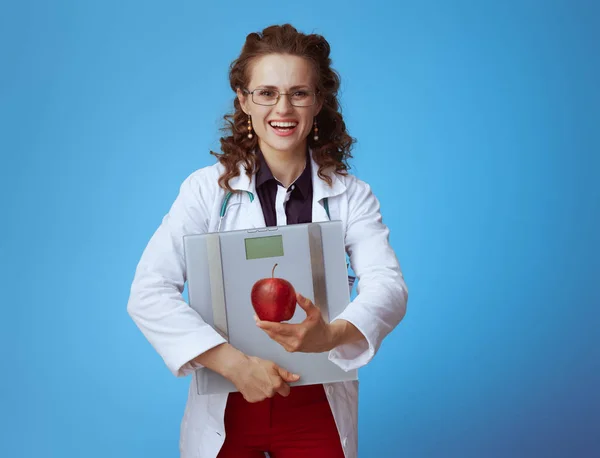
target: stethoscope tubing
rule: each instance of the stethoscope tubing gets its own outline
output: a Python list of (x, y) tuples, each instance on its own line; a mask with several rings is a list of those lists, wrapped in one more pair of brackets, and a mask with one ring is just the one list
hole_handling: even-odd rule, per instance
[[(228, 204), (230, 199), (233, 194), (231, 191), (228, 191), (223, 200), (220, 212), (220, 216), (218, 225), (217, 232), (220, 232), (222, 222), (229, 208), (230, 208)], [(328, 200), (329, 199), (325, 198), (323, 204), (324, 202), (324, 207), (326, 212), (329, 219), (331, 219), (329, 209)], [(251, 202), (253, 202), (255, 196), (250, 191), (246, 191)], [(241, 203), (237, 203), (234, 205), (241, 205)]]

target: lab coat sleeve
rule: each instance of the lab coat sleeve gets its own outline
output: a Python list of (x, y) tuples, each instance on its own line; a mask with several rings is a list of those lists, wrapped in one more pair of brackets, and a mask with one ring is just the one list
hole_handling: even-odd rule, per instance
[(200, 180), (205, 179), (196, 172), (188, 177), (181, 185), (178, 196), (147, 245), (137, 266), (127, 307), (128, 313), (174, 375), (183, 377), (202, 365), (189, 362), (200, 354), (226, 341), (190, 307), (182, 297), (182, 293), (186, 279), (183, 243), (183, 235), (188, 234), (206, 232), (207, 228), (209, 196), (201, 196)]
[(383, 224), (378, 200), (372, 192), (370, 186), (357, 179), (349, 190), (348, 218), (345, 241), (352, 268), (356, 274), (358, 282), (356, 298), (348, 305), (344, 311), (333, 320), (344, 319), (356, 326), (366, 339), (361, 342), (341, 345), (330, 351), (329, 359), (345, 371), (359, 368), (367, 364), (374, 356), (384, 339), (404, 317), (408, 298), (408, 292), (398, 260), (389, 242), (389, 229)]

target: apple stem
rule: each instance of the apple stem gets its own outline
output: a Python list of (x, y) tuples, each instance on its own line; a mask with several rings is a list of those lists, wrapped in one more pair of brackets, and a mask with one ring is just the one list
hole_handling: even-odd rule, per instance
[(276, 263), (273, 268), (272, 271), (272, 278), (274, 278), (274, 274), (275, 268), (276, 268), (278, 264)]

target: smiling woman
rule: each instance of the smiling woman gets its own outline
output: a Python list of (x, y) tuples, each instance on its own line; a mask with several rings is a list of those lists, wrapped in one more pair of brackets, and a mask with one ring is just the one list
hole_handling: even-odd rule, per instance
[[(282, 54), (270, 54), (257, 59), (251, 68), (249, 86), (256, 89), (236, 89), (242, 107), (258, 137), (258, 145), (262, 152), (268, 156), (290, 154), (302, 164), (304, 160), (307, 138), (323, 103), (315, 98), (315, 83), (316, 77), (310, 63), (302, 57)], [(282, 103), (277, 102), (283, 97)], [(289, 177), (287, 181), (294, 177)]]
[[(183, 247), (184, 235), (323, 221), (330, 217), (343, 222), (346, 253), (359, 280), (357, 297), (338, 316), (326, 322), (319, 308), (297, 291), (285, 291), (286, 299), (299, 305), (307, 317), (300, 323), (276, 322), (286, 318), (262, 313), (265, 301), (258, 290), (253, 300), (262, 319), (256, 318), (257, 327), (288, 352), (328, 353), (329, 360), (344, 370), (354, 370), (370, 362), (383, 340), (404, 317), (408, 293), (397, 258), (389, 243), (389, 230), (382, 222), (379, 205), (368, 184), (347, 173), (352, 143), (338, 106), (339, 75), (331, 68), (330, 46), (322, 36), (302, 34), (290, 25), (268, 27), (262, 32), (248, 35), (241, 53), (230, 68), (230, 84), (234, 94), (234, 111), (225, 116), (226, 126), (216, 164), (193, 172), (183, 183), (176, 201), (148, 244), (137, 269), (128, 306), (129, 313), (175, 375), (196, 377), (195, 370), (204, 366), (230, 380), (238, 392), (222, 395), (198, 395), (192, 381), (181, 431), (181, 456), (185, 458), (241, 458), (262, 457), (267, 452), (274, 458), (353, 458), (357, 457), (358, 427), (357, 423), (358, 385), (355, 381), (289, 387), (303, 375), (291, 373), (271, 361), (246, 355), (231, 345), (186, 304), (181, 294), (187, 277)], [(225, 218), (224, 205), (234, 193), (239, 197), (233, 211)]]
[(330, 179), (324, 171), (328, 168), (337, 173), (345, 173), (348, 168), (347, 160), (352, 157), (350, 151), (353, 143), (340, 112), (337, 95), (340, 85), (340, 77), (331, 66), (329, 43), (320, 35), (303, 35), (290, 25), (267, 27), (261, 34), (253, 33), (249, 34), (239, 57), (232, 63), (229, 77), (231, 89), (236, 92), (237, 97), (234, 101), (234, 112), (225, 116), (227, 123), (226, 130), (229, 134), (221, 139), (221, 153), (213, 153), (227, 169), (219, 181), (222, 186), (228, 187), (228, 181), (239, 173), (239, 163), (244, 162), (246, 174), (250, 177), (257, 169), (257, 156), (251, 152), (260, 148), (272, 168), (269, 158), (288, 159), (293, 158), (297, 166), (289, 170), (289, 162), (282, 170), (272, 171), (274, 176), (288, 182), (298, 170), (298, 164), (303, 164), (307, 145), (312, 151), (312, 156), (318, 167), (319, 176), (330, 184)]

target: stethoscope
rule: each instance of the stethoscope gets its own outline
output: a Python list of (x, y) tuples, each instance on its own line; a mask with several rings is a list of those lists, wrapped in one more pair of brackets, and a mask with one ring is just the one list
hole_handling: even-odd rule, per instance
[[(223, 199), (221, 207), (220, 214), (219, 222), (217, 228), (217, 232), (220, 232), (220, 228), (229, 208), (236, 205), (240, 205), (243, 203), (241, 202), (236, 203), (229, 206), (229, 201), (234, 192), (228, 191)], [(329, 209), (328, 200), (327, 198), (324, 198), (323, 202), (325, 210), (327, 214), (329, 220), (331, 220)], [(254, 199), (254, 195), (250, 191), (246, 191), (251, 203)]]

